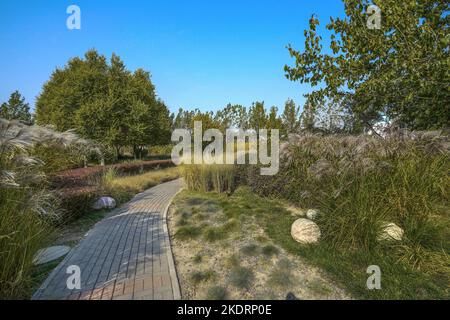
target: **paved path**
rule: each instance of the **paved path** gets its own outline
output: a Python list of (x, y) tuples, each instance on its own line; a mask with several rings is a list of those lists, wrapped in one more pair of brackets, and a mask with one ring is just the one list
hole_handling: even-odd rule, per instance
[[(167, 209), (173, 196), (181, 189), (182, 184), (181, 180), (175, 180), (152, 188), (138, 195), (130, 202), (114, 211), (104, 219), (95, 225), (85, 238), (74, 248), (50, 275), (38, 291), (34, 294), (33, 299), (85, 299), (89, 300), (132, 299), (154, 300), (163, 299), (181, 299), (180, 291), (170, 246), (166, 220)], [(81, 289), (69, 290), (66, 283), (71, 274), (66, 274), (68, 266), (79, 266), (81, 273)]]

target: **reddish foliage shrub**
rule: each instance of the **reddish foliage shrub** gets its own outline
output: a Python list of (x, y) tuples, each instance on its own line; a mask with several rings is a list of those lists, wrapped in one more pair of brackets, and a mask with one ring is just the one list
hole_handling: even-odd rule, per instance
[(51, 179), (51, 184), (52, 188), (57, 189), (61, 202), (61, 207), (63, 210), (63, 215), (62, 217), (64, 221), (69, 221), (91, 211), (91, 206), (96, 199), (102, 195), (102, 190), (99, 182), (104, 172), (112, 167), (120, 174), (137, 174), (156, 169), (175, 166), (171, 160), (158, 160), (156, 161), (146, 161), (111, 165), (103, 167), (99, 166), (69, 170), (57, 173)]

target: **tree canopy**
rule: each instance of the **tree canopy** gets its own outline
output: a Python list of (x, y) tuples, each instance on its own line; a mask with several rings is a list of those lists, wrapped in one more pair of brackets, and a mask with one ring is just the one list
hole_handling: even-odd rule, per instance
[(298, 51), (289, 45), (288, 49), (295, 62), (295, 66), (285, 66), (287, 79), (311, 84), (316, 89), (311, 93), (306, 95), (310, 103), (308, 107), (314, 112), (314, 108), (329, 99), (351, 112), (358, 121), (368, 124), (384, 117), (414, 129), (430, 129), (446, 127), (450, 118), (449, 72), (450, 68), (449, 47), (450, 42), (449, 23), (449, 1), (439, 0), (385, 0), (373, 1), (381, 10), (381, 29), (367, 28), (368, 13), (367, 9), (371, 2), (367, 0), (343, 0), (346, 14), (345, 18), (331, 18), (326, 27), (331, 33), (328, 51), (323, 50), (323, 39), (318, 33), (319, 19), (314, 14), (309, 21), (309, 29), (304, 31), (305, 45), (303, 51)]

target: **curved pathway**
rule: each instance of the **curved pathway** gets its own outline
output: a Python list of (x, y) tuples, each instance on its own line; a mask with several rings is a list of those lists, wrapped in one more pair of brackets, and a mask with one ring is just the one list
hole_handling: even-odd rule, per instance
[[(180, 291), (171, 249), (166, 220), (167, 210), (172, 199), (182, 187), (182, 180), (175, 180), (154, 187), (136, 196), (130, 202), (115, 210), (91, 229), (86, 236), (66, 257), (53, 271), (33, 296), (33, 299), (78, 299), (82, 300), (141, 299), (145, 300), (180, 299)], [(67, 270), (71, 265), (80, 267), (81, 289), (68, 289), (67, 282), (72, 273)]]

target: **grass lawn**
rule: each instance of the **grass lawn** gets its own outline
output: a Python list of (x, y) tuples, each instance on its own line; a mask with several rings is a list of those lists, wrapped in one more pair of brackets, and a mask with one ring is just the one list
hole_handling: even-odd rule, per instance
[[(352, 297), (358, 299), (448, 299), (448, 275), (434, 276), (427, 274), (425, 270), (413, 270), (409, 265), (393, 259), (389, 251), (392, 247), (378, 247), (376, 251), (370, 252), (359, 250), (348, 251), (331, 249), (324, 243), (308, 246), (299, 244), (293, 240), (290, 234), (291, 225), (301, 214), (301, 209), (296, 213), (283, 202), (255, 196), (248, 188), (242, 187), (230, 196), (220, 194), (185, 191), (177, 197), (171, 211), (169, 227), (173, 237), (174, 254), (180, 276), (183, 298), (191, 299), (206, 298), (245, 298), (250, 299), (267, 298), (284, 299), (288, 292), (292, 292), (301, 299), (342, 298)], [(366, 283), (368, 277), (367, 270), (369, 265), (378, 265), (381, 269), (381, 290), (367, 290)]]

